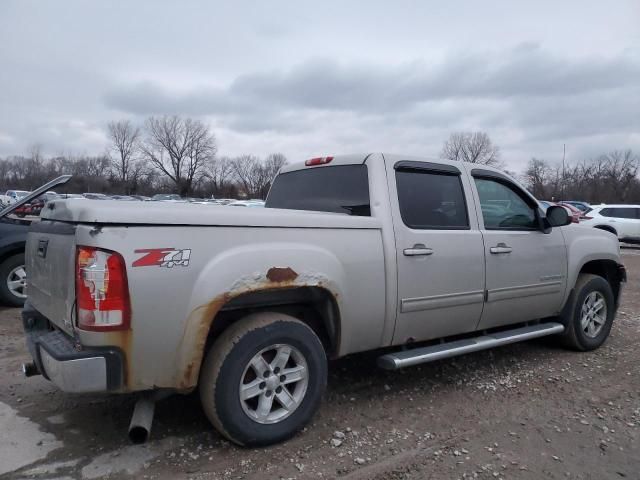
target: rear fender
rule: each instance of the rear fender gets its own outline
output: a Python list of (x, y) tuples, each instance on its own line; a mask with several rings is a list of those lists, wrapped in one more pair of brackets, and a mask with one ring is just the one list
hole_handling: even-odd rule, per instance
[(213, 258), (201, 272), (196, 282), (190, 301), (190, 313), (186, 319), (177, 357), (176, 379), (175, 384), (181, 390), (189, 390), (197, 385), (200, 367), (205, 351), (208, 334), (218, 313), (231, 300), (249, 292), (306, 287), (317, 287), (325, 289), (332, 295), (339, 310), (345, 293), (344, 288), (346, 277), (343, 266), (336, 256), (327, 250), (310, 245), (291, 243), (264, 244), (258, 252), (254, 247), (244, 246), (228, 250)]

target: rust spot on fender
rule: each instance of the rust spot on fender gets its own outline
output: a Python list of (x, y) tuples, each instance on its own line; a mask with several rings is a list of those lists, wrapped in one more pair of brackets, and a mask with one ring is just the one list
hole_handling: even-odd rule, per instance
[(267, 271), (266, 278), (272, 282), (283, 282), (292, 281), (296, 279), (298, 275), (294, 270), (289, 267), (272, 267)]

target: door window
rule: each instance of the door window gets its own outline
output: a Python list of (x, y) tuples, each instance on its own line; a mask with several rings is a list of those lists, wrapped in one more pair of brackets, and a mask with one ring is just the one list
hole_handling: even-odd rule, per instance
[(538, 229), (535, 209), (524, 199), (522, 194), (508, 184), (485, 178), (474, 178), (480, 200), (485, 229), (528, 230)]
[(403, 222), (409, 227), (415, 229), (469, 229), (469, 223), (463, 189), (459, 175), (435, 172), (426, 170), (400, 169), (396, 172), (396, 179), (400, 211)]
[(609, 216), (617, 218), (630, 219), (634, 219), (636, 218), (635, 209), (631, 208), (618, 207), (616, 208), (611, 208), (612, 212)]

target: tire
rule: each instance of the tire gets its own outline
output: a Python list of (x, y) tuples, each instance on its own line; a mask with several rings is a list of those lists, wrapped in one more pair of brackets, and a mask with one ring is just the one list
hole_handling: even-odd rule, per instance
[[(24, 253), (19, 253), (6, 258), (0, 264), (0, 302), (6, 305), (16, 307), (20, 307), (24, 304), (26, 297), (18, 295), (9, 288), (8, 281), (17, 281), (21, 274), (16, 272), (21, 266), (24, 273), (25, 259)], [(19, 290), (25, 292), (24, 284)]]
[[(288, 439), (306, 425), (318, 408), (327, 383), (327, 360), (325, 351), (320, 340), (311, 328), (293, 317), (284, 314), (267, 312), (252, 314), (231, 325), (214, 343), (208, 352), (202, 366), (199, 385), (200, 397), (204, 412), (215, 428), (230, 441), (243, 446), (264, 446)], [(248, 390), (252, 396), (246, 400), (240, 400), (241, 384), (254, 386)], [(279, 371), (277, 357), (283, 359), (287, 349), (282, 347), (288, 347), (290, 351), (289, 359)], [(295, 401), (288, 411), (279, 399)], [(268, 367), (261, 379), (254, 364), (261, 368)], [(271, 405), (268, 410), (260, 411), (261, 401), (266, 406)], [(303, 379), (292, 382), (293, 374)], [(290, 372), (288, 381), (283, 373)], [(302, 378), (306, 370), (306, 379)]]
[[(572, 349), (580, 351), (587, 351), (599, 348), (608, 338), (614, 320), (616, 309), (614, 297), (610, 284), (602, 277), (591, 274), (580, 274), (576, 283), (570, 307), (565, 309), (564, 318), (559, 319), (565, 326), (565, 331), (561, 336), (564, 345)], [(598, 318), (601, 323), (597, 330), (591, 330), (592, 322), (585, 322), (590, 326), (585, 329), (583, 325), (584, 315), (583, 308), (588, 298), (602, 300), (605, 305), (606, 312), (600, 311)], [(585, 306), (587, 312), (589, 307)]]

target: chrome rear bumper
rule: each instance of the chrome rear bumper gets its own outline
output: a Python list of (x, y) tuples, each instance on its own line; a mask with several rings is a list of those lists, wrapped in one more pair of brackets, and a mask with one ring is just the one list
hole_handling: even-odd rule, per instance
[(63, 391), (79, 393), (116, 391), (121, 388), (123, 381), (123, 355), (116, 347), (98, 348), (87, 348), (75, 343), (74, 339), (57, 329), (52, 329), (50, 322), (26, 302), (22, 314), (28, 349), (39, 372), (46, 378), (54, 383)]

